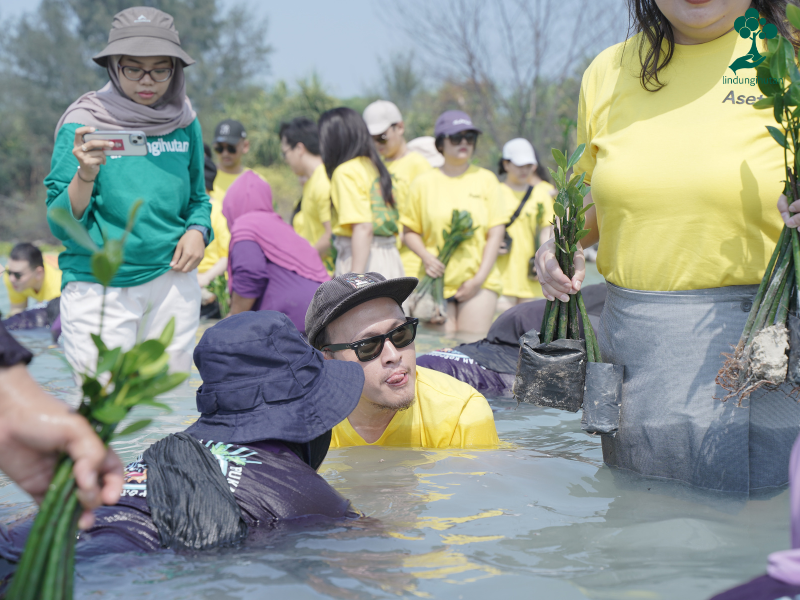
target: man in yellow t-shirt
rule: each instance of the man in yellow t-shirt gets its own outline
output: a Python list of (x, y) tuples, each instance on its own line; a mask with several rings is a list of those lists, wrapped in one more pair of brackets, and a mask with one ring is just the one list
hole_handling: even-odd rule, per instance
[[(387, 168), (392, 176), (395, 190), (395, 198), (400, 216), (404, 215), (411, 183), (420, 175), (429, 171), (433, 168), (430, 163), (422, 154), (410, 150), (404, 136), (405, 131), (402, 114), (394, 103), (384, 100), (378, 100), (367, 106), (363, 113), (364, 120), (379, 152), (383, 158)], [(398, 239), (400, 254), (406, 276), (412, 277), (418, 274), (421, 264), (421, 259), (402, 243), (402, 234)]]
[(371, 445), (440, 448), (496, 447), (499, 443), (491, 409), (485, 398), (471, 386), (443, 373), (416, 366), (415, 340), (417, 320), (405, 318), (401, 305), (417, 285), (417, 278), (386, 279), (378, 273), (347, 273), (322, 284), (315, 294), (306, 316), (306, 328), (310, 345), (323, 351), (325, 358), (357, 362), (364, 369), (365, 383), (358, 405), (348, 418), (333, 428), (331, 448), (359, 445)]
[(8, 293), (11, 308), (9, 317), (26, 310), (29, 298), (33, 298), (36, 303), (46, 302), (60, 297), (61, 287), (61, 271), (56, 267), (45, 263), (41, 251), (34, 245), (27, 243), (19, 243), (12, 249), (3, 277)]
[(300, 117), (281, 125), (279, 133), (282, 152), (285, 160), (294, 173), (301, 178), (306, 178), (301, 199), (292, 223), (296, 232), (314, 246), (323, 260), (329, 255), (331, 246), (331, 191), (330, 182), (320, 155), (318, 127), (312, 120)]

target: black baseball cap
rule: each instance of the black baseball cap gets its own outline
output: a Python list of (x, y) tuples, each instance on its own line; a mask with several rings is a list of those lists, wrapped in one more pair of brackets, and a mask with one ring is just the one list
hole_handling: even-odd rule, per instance
[(369, 272), (364, 274), (350, 273), (338, 276), (322, 284), (316, 291), (305, 317), (305, 323), (309, 344), (317, 349), (317, 339), (321, 331), (334, 320), (358, 305), (373, 299), (384, 297), (391, 298), (401, 305), (415, 289), (419, 279), (412, 277), (393, 278), (388, 280), (382, 275), (375, 272)]
[(219, 123), (215, 130), (214, 139), (214, 143), (226, 143), (235, 146), (241, 140), (246, 138), (247, 134), (245, 128), (239, 121), (231, 119), (226, 119)]

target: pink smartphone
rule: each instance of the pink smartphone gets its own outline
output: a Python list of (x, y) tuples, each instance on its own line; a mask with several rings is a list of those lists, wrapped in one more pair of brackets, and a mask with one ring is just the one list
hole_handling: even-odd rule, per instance
[(146, 135), (141, 131), (98, 131), (92, 133), (88, 133), (83, 136), (85, 142), (96, 140), (101, 140), (114, 142), (114, 147), (105, 151), (106, 156), (144, 156), (148, 154)]

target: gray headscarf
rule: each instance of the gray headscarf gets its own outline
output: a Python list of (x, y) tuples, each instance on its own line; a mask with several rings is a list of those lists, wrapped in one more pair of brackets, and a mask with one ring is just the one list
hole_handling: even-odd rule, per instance
[[(187, 127), (197, 117), (185, 92), (184, 66), (194, 62), (182, 49), (170, 15), (149, 7), (133, 7), (125, 10), (115, 15), (107, 48), (93, 58), (97, 63), (106, 66), (110, 82), (98, 91), (89, 92), (70, 105), (60, 119), (55, 130), (55, 136), (65, 123), (77, 123), (107, 130), (139, 130), (150, 136), (166, 135), (177, 129)], [(173, 73), (167, 92), (152, 106), (141, 105), (126, 96), (120, 86), (118, 65), (121, 55), (140, 56), (167, 55), (173, 57)]]

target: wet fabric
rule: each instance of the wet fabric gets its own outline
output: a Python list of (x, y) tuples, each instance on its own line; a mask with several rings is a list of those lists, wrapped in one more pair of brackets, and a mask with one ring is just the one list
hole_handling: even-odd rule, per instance
[(791, 585), (775, 579), (767, 575), (763, 575), (746, 583), (721, 593), (712, 597), (710, 600), (789, 600), (794, 598), (800, 594), (800, 585)]
[(153, 521), (159, 533), (160, 544), (164, 547), (203, 550), (218, 546), (230, 545), (243, 539), (247, 533), (247, 527), (242, 518), (240, 509), (214, 456), (200, 441), (185, 432), (166, 436), (154, 444), (144, 452), (143, 459), (148, 468), (147, 479), (148, 503)]
[(258, 245), (252, 241), (239, 241), (232, 247), (230, 260), (231, 266), (231, 285), (233, 292), (244, 298), (256, 298), (253, 310), (275, 310), (287, 315), (300, 332), (305, 332), (305, 315), (312, 298), (320, 283), (306, 278), (294, 272), (284, 268), (270, 261)]
[(366, 442), (346, 418), (333, 428), (331, 448), (367, 445), (405, 447), (446, 448), (496, 447), (499, 443), (491, 408), (485, 398), (472, 387), (445, 374), (418, 366), (416, 370), (415, 399), (411, 407), (396, 413), (379, 439), (371, 443)]
[(769, 562), (767, 571), (770, 576), (791, 585), (800, 586), (800, 437), (793, 446), (789, 467), (790, 489), (791, 533), (792, 550), (772, 553), (769, 557)]
[(473, 387), (482, 394), (492, 397), (509, 393), (514, 381), (514, 374), (493, 371), (486, 368), (467, 355), (455, 349), (446, 348), (427, 353), (417, 357), (417, 366), (434, 370), (451, 376)]
[[(314, 516), (329, 519), (356, 518), (360, 516), (342, 496), (282, 442), (269, 440), (240, 445), (201, 440), (218, 462), (219, 468), (236, 500), (244, 520), (253, 533), (258, 529), (264, 530), (279, 523), (291, 525), (292, 521)], [(128, 551), (157, 551), (160, 547), (158, 531), (152, 520), (147, 498), (148, 465), (141, 459), (126, 466), (123, 493), (117, 505), (98, 509), (94, 526), (80, 534), (76, 550), (78, 558)], [(32, 519), (7, 528), (0, 526), (0, 558), (17, 561), (26, 540)]]
[(61, 333), (60, 304), (60, 296), (55, 299), (28, 309), (1, 321), (7, 331), (27, 330), (39, 328), (49, 327), (54, 341), (57, 341)]
[(33, 356), (30, 352), (18, 343), (6, 330), (1, 321), (0, 324), (0, 367), (10, 367), (21, 363), (28, 364), (32, 360)]
[(650, 292), (630, 290), (608, 284), (608, 294), (597, 336), (604, 361), (625, 366), (620, 427), (616, 437), (603, 436), (603, 455), (607, 464), (648, 476), (679, 480), (701, 488), (730, 492), (746, 493), (750, 490), (782, 486), (787, 483), (790, 451), (800, 428), (800, 404), (788, 394), (793, 386), (785, 385), (775, 391), (757, 390), (740, 408), (735, 400), (720, 402), (725, 392), (714, 383), (724, 358), (739, 341), (757, 286), (743, 286), (674, 292)]

